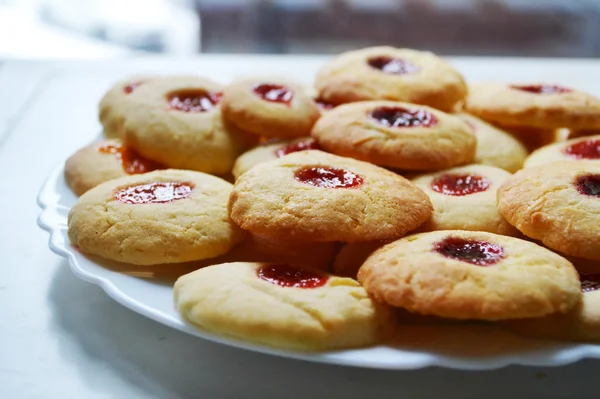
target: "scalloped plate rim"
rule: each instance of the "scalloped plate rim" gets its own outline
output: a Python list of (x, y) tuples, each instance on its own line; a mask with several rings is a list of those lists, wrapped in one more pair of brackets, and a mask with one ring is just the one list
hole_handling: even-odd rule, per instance
[(365, 361), (353, 358), (352, 354), (345, 356), (349, 353), (377, 349), (377, 347), (344, 351), (311, 353), (281, 350), (218, 336), (200, 330), (180, 320), (176, 322), (151, 307), (141, 303), (119, 288), (108, 278), (93, 274), (82, 268), (77, 257), (81, 255), (59, 243), (59, 238), (66, 226), (49, 222), (49, 220), (67, 220), (57, 212), (61, 208), (68, 208), (53, 199), (56, 195), (55, 187), (63, 173), (63, 164), (55, 167), (40, 189), (37, 199), (37, 204), (42, 210), (37, 219), (38, 226), (49, 233), (48, 245), (54, 253), (67, 259), (71, 270), (78, 278), (98, 286), (104, 290), (108, 296), (124, 307), (164, 325), (209, 341), (236, 348), (274, 356), (327, 364), (376, 369), (411, 370), (434, 366), (465, 370), (491, 370), (513, 365), (548, 367), (566, 365), (588, 358), (600, 358), (600, 345), (574, 343), (563, 349), (549, 350), (543, 355), (511, 355), (472, 359), (430, 354), (421, 360), (390, 362)]

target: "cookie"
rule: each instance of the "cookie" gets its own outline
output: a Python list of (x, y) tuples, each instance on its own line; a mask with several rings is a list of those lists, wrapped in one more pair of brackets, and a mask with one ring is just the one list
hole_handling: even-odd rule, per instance
[(241, 255), (236, 259), (247, 261), (253, 261), (284, 263), (296, 266), (307, 267), (324, 271), (329, 271), (340, 246), (337, 242), (314, 242), (294, 240), (286, 240), (258, 234), (249, 234), (247, 239), (242, 243), (237, 246), (240, 247), (240, 253), (245, 252), (245, 255)]
[(107, 181), (128, 175), (146, 173), (158, 169), (164, 169), (162, 165), (142, 157), (132, 149), (124, 145), (118, 140), (106, 140), (94, 143), (82, 148), (69, 157), (65, 164), (64, 175), (68, 185), (78, 197), (95, 186)]
[(503, 326), (520, 335), (528, 338), (583, 342), (600, 342), (600, 274), (580, 274), (583, 297), (572, 310), (565, 314), (555, 314), (545, 317), (514, 320), (502, 323)]
[(229, 173), (238, 155), (248, 148), (252, 141), (248, 135), (228, 126), (223, 123), (219, 106), (221, 85), (203, 78), (184, 76), (173, 76), (150, 81), (139, 87), (130, 95), (127, 105), (124, 109), (125, 119), (123, 131), (125, 143), (133, 148), (143, 156), (156, 161), (170, 168), (194, 170), (219, 175)]
[(227, 202), (232, 185), (219, 178), (199, 172), (172, 170), (162, 170), (139, 175), (122, 177), (99, 185), (85, 193), (71, 209), (68, 218), (68, 234), (72, 244), (85, 253), (124, 263), (144, 265), (187, 262), (215, 257), (224, 254), (243, 238), (243, 233), (230, 220), (227, 214)]
[(497, 167), (513, 173), (522, 168), (524, 160), (527, 156), (528, 152), (527, 148), (517, 139), (507, 132), (496, 127), (478, 118), (462, 112), (459, 116), (472, 128), (477, 140), (477, 144), (473, 163)]
[(235, 179), (236, 179), (248, 170), (260, 163), (273, 160), (285, 155), (295, 152), (315, 149), (319, 149), (318, 144), (314, 138), (310, 137), (303, 137), (303, 138), (284, 140), (278, 140), (274, 142), (268, 142), (252, 149), (239, 156), (236, 161), (233, 167), (232, 173)]
[(117, 82), (104, 94), (99, 103), (99, 120), (103, 126), (103, 132), (105, 137), (110, 138), (118, 138), (122, 136), (122, 132), (124, 120), (123, 110), (129, 99), (130, 94), (140, 86), (149, 81), (156, 78), (155, 76), (132, 76)]
[(531, 154), (525, 162), (525, 167), (527, 168), (555, 162), (566, 161), (582, 161), (600, 164), (600, 135), (572, 139), (565, 142), (558, 143), (541, 148)]
[(320, 111), (313, 99), (307, 95), (307, 89), (300, 84), (285, 79), (261, 78), (246, 78), (234, 82), (224, 88), (221, 104), (224, 121), (242, 130), (264, 137), (289, 138), (308, 136), (313, 125), (320, 115)]
[(568, 312), (581, 298), (580, 285), (577, 272), (571, 263), (553, 252), (528, 241), (484, 232), (471, 232), (454, 230), (425, 233), (408, 236), (382, 247), (368, 258), (358, 272), (358, 280), (374, 299), (418, 314), (439, 316), (455, 319), (498, 320), (545, 316), (557, 312)]
[(481, 231), (511, 236), (515, 236), (519, 234), (518, 230), (508, 223), (499, 212), (496, 205), (496, 196), (498, 188), (512, 175), (501, 168), (483, 165), (469, 165), (419, 176), (411, 180), (428, 195), (434, 207), (434, 212), (431, 218), (420, 227), (419, 231), (456, 230)]
[(563, 129), (548, 129), (523, 126), (509, 126), (496, 124), (496, 127), (502, 129), (510, 134), (524, 145), (528, 152), (532, 152), (542, 147), (558, 142), (564, 141), (566, 137)]
[(366, 259), (376, 250), (389, 242), (386, 241), (370, 241), (366, 242), (347, 243), (343, 245), (337, 254), (333, 262), (332, 269), (332, 273), (339, 276), (356, 279), (358, 271)]
[(239, 177), (230, 196), (229, 211), (232, 220), (243, 229), (255, 233), (282, 239), (323, 242), (339, 241), (350, 242), (395, 239), (415, 229), (431, 216), (432, 206), (426, 194), (405, 178), (386, 170), (370, 164), (313, 150), (286, 155), (276, 160), (259, 164)]
[(315, 103), (321, 114), (325, 113), (330, 110), (334, 108), (340, 104), (335, 104), (325, 100), (319, 96), (317, 89), (311, 85), (306, 85), (305, 88), (305, 92)]
[(364, 290), (355, 280), (333, 276), (313, 269), (296, 267), (284, 264), (240, 262), (221, 264), (204, 268), (181, 277), (174, 285), (174, 298), (176, 306), (184, 319), (207, 332), (278, 348), (306, 351), (317, 351), (369, 346), (377, 343), (386, 335), (391, 313), (388, 307), (371, 300)]
[(321, 99), (336, 104), (372, 100), (389, 100), (426, 105), (444, 111), (451, 111), (457, 103), (463, 100), (467, 93), (467, 87), (461, 74), (439, 57), (430, 52), (384, 46), (378, 46), (342, 53), (322, 67), (317, 74), (315, 84)]
[(549, 248), (568, 255), (596, 260), (600, 260), (600, 165), (588, 162), (574, 162), (557, 162), (521, 170), (507, 180), (498, 190), (498, 206), (501, 213), (508, 221), (527, 236), (540, 241)]
[(581, 129), (593, 129), (600, 128), (600, 99), (583, 92), (571, 88), (543, 83), (523, 84), (489, 83), (470, 84), (469, 93), (465, 105), (466, 111), (487, 121), (504, 125), (532, 127), (554, 129), (560, 128)]
[(438, 170), (471, 162), (475, 156), (476, 138), (470, 127), (457, 116), (447, 114), (429, 107), (405, 103), (386, 101), (370, 101), (341, 105), (323, 115), (315, 125), (311, 134), (325, 150), (342, 156), (350, 157), (383, 166), (407, 170), (419, 170), (423, 171)]
[(582, 137), (593, 136), (600, 135), (600, 129), (596, 129), (580, 130), (571, 129), (567, 131), (567, 138), (570, 139)]

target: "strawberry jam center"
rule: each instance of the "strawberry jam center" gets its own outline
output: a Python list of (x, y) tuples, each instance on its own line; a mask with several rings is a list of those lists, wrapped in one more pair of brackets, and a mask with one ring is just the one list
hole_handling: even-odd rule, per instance
[(261, 279), (273, 284), (283, 287), (308, 288), (316, 288), (325, 285), (328, 280), (328, 277), (317, 272), (299, 267), (292, 266), (285, 264), (276, 264), (272, 265), (265, 265), (257, 269), (257, 276)]
[(420, 67), (408, 61), (398, 58), (387, 56), (375, 56), (377, 57), (372, 57), (367, 60), (368, 65), (385, 73), (398, 75), (411, 74), (418, 72), (420, 69)]
[(429, 127), (438, 123), (437, 118), (432, 114), (426, 110), (422, 109), (408, 109), (400, 107), (381, 107), (373, 110), (370, 114), (370, 118), (387, 127)]
[(582, 292), (588, 292), (595, 291), (600, 289), (600, 274), (580, 274), (580, 277)]
[(221, 99), (222, 94), (218, 92), (194, 91), (181, 91), (172, 93), (167, 96), (167, 100), (169, 104), (169, 109), (176, 111), (191, 113), (207, 112), (215, 108)]
[(543, 94), (541, 95), (550, 94), (555, 94), (566, 93), (572, 91), (571, 89), (564, 87), (556, 85), (512, 85), (511, 88), (518, 90), (536, 94)]
[(193, 188), (190, 183), (178, 182), (159, 182), (157, 181), (128, 187), (121, 189), (114, 194), (114, 199), (119, 202), (129, 204), (166, 203), (186, 198), (190, 196)]
[(576, 186), (579, 192), (582, 194), (595, 197), (600, 197), (600, 174), (591, 174), (587, 175), (581, 176), (576, 179)]
[(112, 154), (121, 161), (123, 169), (127, 174), (139, 174), (148, 172), (159, 169), (164, 169), (164, 167), (158, 163), (142, 157), (132, 149), (124, 145), (113, 143), (103, 143), (98, 149), (99, 152), (107, 154)]
[(317, 141), (313, 138), (307, 138), (307, 139), (294, 142), (280, 148), (275, 151), (275, 154), (278, 158), (291, 153), (307, 150), (318, 150), (319, 148)]
[(282, 85), (274, 84), (265, 84), (267, 83), (257, 85), (253, 88), (253, 92), (261, 98), (266, 101), (280, 103), (287, 105), (289, 105), (292, 99), (294, 94), (292, 90)]
[(330, 167), (306, 167), (296, 171), (294, 178), (300, 182), (317, 187), (326, 188), (351, 188), (360, 186), (365, 181), (362, 177), (352, 172), (342, 169)]
[(462, 196), (485, 191), (490, 187), (490, 182), (482, 176), (470, 174), (445, 174), (434, 179), (431, 184), (432, 190), (442, 194), (456, 196)]
[(564, 152), (567, 156), (578, 159), (600, 159), (600, 140), (596, 139), (591, 139), (578, 142), (568, 146), (564, 150)]
[(489, 266), (497, 263), (503, 258), (504, 252), (501, 246), (488, 242), (476, 240), (471, 240), (455, 237), (449, 237), (434, 244), (434, 251), (448, 258), (455, 259), (479, 266)]

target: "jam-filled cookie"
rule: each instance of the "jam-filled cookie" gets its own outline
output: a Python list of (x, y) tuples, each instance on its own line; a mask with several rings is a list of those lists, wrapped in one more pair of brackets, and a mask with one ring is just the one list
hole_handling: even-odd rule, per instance
[(229, 209), (232, 220), (242, 228), (251, 232), (286, 239), (309, 241), (335, 241), (350, 242), (395, 239), (416, 228), (431, 216), (432, 206), (426, 194), (405, 178), (374, 165), (325, 153), (317, 149), (289, 154), (278, 159), (260, 164), (241, 175), (235, 183), (229, 202)]
[(163, 169), (162, 165), (142, 157), (132, 149), (124, 145), (118, 140), (106, 140), (91, 144), (82, 148), (69, 157), (66, 162), (64, 171), (66, 182), (76, 195), (81, 195), (90, 189), (104, 182), (128, 175), (146, 173), (158, 169)]
[(518, 230), (508, 223), (499, 212), (496, 205), (496, 196), (498, 188), (512, 175), (502, 169), (490, 166), (480, 165), (468, 165), (420, 176), (411, 180), (428, 195), (434, 206), (434, 212), (431, 218), (420, 227), (419, 231), (454, 230), (482, 231), (511, 236), (519, 235)]
[(299, 139), (281, 140), (273, 142), (267, 142), (246, 152), (238, 157), (233, 167), (232, 173), (235, 179), (236, 179), (248, 170), (260, 163), (273, 160), (285, 155), (295, 152), (308, 150), (319, 149), (317, 141), (311, 137), (297, 138)]
[(375, 299), (415, 313), (458, 319), (497, 320), (545, 316), (557, 312), (568, 312), (581, 298), (580, 285), (577, 272), (570, 262), (549, 250), (527, 241), (485, 232), (449, 231), (438, 231), (408, 236), (385, 246), (373, 253), (365, 262), (358, 272), (358, 280)]
[(322, 116), (313, 128), (312, 133), (322, 148), (338, 155), (350, 157), (383, 166), (407, 170), (418, 170), (425, 171), (442, 169), (471, 162), (475, 156), (476, 138), (468, 124), (458, 117), (424, 106), (406, 103), (386, 101), (368, 101), (341, 105)]
[(364, 262), (373, 252), (389, 242), (387, 241), (369, 241), (365, 242), (347, 243), (341, 247), (334, 260), (332, 267), (332, 273), (339, 276), (347, 277), (356, 279), (358, 271)]
[(564, 314), (560, 313), (540, 318), (531, 318), (506, 321), (502, 325), (524, 337), (539, 339), (548, 339), (565, 341), (594, 342), (600, 341), (600, 274), (580, 273), (582, 299), (568, 312)]
[(540, 241), (548, 247), (565, 254), (600, 261), (600, 165), (588, 162), (557, 162), (525, 169), (518, 172), (507, 180), (498, 190), (498, 208), (505, 218), (527, 236)]
[(582, 161), (600, 164), (600, 135), (573, 139), (541, 148), (531, 154), (525, 162), (525, 167), (534, 167), (539, 165), (562, 161)]
[(426, 105), (445, 111), (451, 111), (457, 103), (463, 100), (468, 92), (462, 75), (446, 62), (432, 53), (407, 49), (402, 49), (385, 46), (380, 46), (351, 51), (341, 54), (322, 67), (317, 76), (315, 85), (322, 99), (335, 104), (369, 100), (391, 100)]
[(224, 88), (222, 101), (221, 103), (224, 121), (244, 131), (265, 137), (290, 138), (308, 136), (313, 125), (320, 115), (320, 111), (315, 102), (307, 93), (307, 89), (300, 84), (285, 79), (274, 79), (246, 78), (233, 82)]
[(124, 139), (127, 145), (133, 147), (143, 156), (161, 163), (170, 168), (194, 170), (212, 174), (222, 175), (229, 173), (237, 156), (247, 148), (251, 140), (248, 135), (224, 124), (222, 120), (219, 105), (222, 88), (219, 84), (203, 78), (184, 76), (173, 76), (150, 81), (137, 88), (131, 95), (125, 108)]
[(227, 214), (227, 202), (232, 186), (222, 179), (199, 172), (172, 170), (162, 170), (139, 175), (124, 177), (101, 184), (83, 194), (69, 212), (68, 223), (68, 234), (72, 244), (79, 248), (82, 252), (125, 263), (144, 265), (185, 262), (209, 258), (224, 254), (243, 238), (243, 232), (231, 222)]
[(591, 129), (600, 128), (600, 99), (588, 94), (568, 87), (541, 83), (527, 84), (479, 83), (469, 86), (469, 95), (466, 101), (465, 107), (468, 112), (488, 121), (505, 125), (555, 129), (560, 128), (583, 129)]
[(370, 299), (366, 292), (355, 280), (333, 276), (310, 268), (301, 268), (285, 264), (269, 263), (238, 263), (221, 264), (204, 268), (179, 278), (174, 287), (174, 298), (176, 306), (184, 319), (208, 332), (279, 348), (314, 351), (369, 346), (377, 343), (387, 334), (392, 314), (389, 308)]
[(496, 127), (478, 118), (468, 114), (464, 113), (458, 115), (472, 128), (477, 140), (477, 144), (473, 163), (498, 167), (513, 173), (522, 168), (525, 159), (528, 153), (527, 148), (517, 139), (507, 132)]
[(124, 120), (124, 109), (132, 93), (140, 86), (149, 81), (156, 78), (155, 76), (132, 76), (117, 82), (104, 94), (99, 103), (99, 120), (103, 126), (103, 132), (106, 138), (118, 138), (122, 136), (122, 132)]

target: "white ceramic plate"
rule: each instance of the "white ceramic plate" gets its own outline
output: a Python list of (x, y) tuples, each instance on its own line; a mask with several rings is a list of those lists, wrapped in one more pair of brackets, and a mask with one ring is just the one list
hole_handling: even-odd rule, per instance
[(184, 322), (173, 307), (171, 284), (152, 279), (134, 277), (120, 272), (80, 253), (71, 246), (67, 234), (67, 217), (69, 209), (77, 200), (64, 181), (63, 168), (59, 167), (52, 173), (39, 194), (38, 203), (43, 210), (38, 221), (40, 226), (50, 233), (49, 246), (56, 253), (68, 259), (72, 271), (82, 279), (98, 285), (119, 303), (136, 312), (168, 326), (205, 339), (227, 345), (268, 354), (317, 362), (382, 369), (415, 369), (427, 366), (441, 366), (460, 369), (491, 369), (513, 364), (540, 366), (556, 366), (571, 363), (584, 358), (600, 358), (600, 345), (589, 345), (525, 340), (491, 325), (447, 326), (422, 326), (406, 327), (393, 346), (381, 346), (364, 349), (317, 353), (299, 353), (272, 349), (216, 336), (200, 331)]

